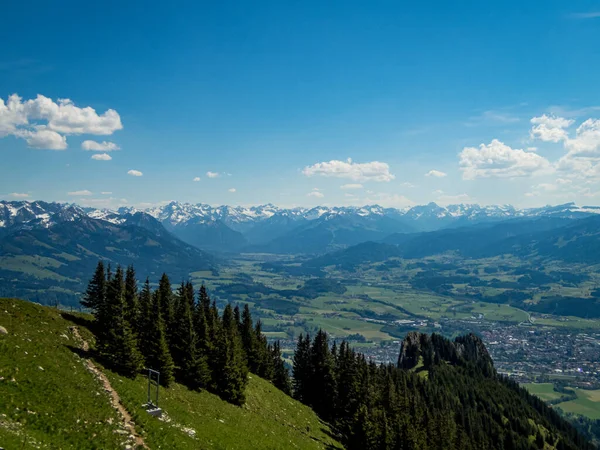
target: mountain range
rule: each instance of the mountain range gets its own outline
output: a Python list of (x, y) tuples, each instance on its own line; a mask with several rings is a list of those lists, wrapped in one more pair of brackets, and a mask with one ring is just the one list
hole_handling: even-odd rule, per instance
[(433, 203), (404, 209), (386, 208), (376, 205), (357, 207), (322, 206), (311, 208), (282, 208), (269, 204), (249, 207), (237, 206), (217, 206), (172, 202), (165, 205), (144, 209), (125, 207), (114, 210), (83, 207), (73, 204), (19, 201), (15, 202), (0, 201), (0, 238), (22, 229), (49, 228), (58, 223), (72, 221), (85, 217), (105, 221), (116, 225), (131, 224), (135, 220), (145, 222), (137, 224), (163, 233), (168, 232), (186, 243), (211, 252), (236, 252), (245, 251), (275, 253), (323, 253), (371, 240), (380, 240), (395, 233), (415, 233), (462, 227), (484, 223), (495, 223), (512, 219), (528, 219), (546, 217), (569, 219), (589, 217), (600, 213), (600, 207), (590, 206), (579, 207), (573, 203), (537, 208), (519, 209), (509, 205), (482, 206), (475, 204), (460, 204), (443, 207)]

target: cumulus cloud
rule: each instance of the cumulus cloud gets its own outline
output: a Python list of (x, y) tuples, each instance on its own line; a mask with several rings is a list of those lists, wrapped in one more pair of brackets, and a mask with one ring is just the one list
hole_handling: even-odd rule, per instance
[(325, 195), (321, 192), (317, 190), (313, 190), (313, 191), (307, 194), (307, 196), (317, 198), (323, 198), (324, 196)]
[(82, 141), (81, 147), (83, 150), (90, 151), (101, 151), (105, 152), (110, 151), (120, 150), (120, 147), (116, 144), (112, 142), (107, 141), (99, 142), (90, 140)]
[(575, 138), (571, 139), (566, 139), (565, 144), (566, 148), (572, 156), (588, 156), (597, 157), (600, 153), (600, 120), (592, 119), (588, 119), (581, 124), (577, 129)]
[(447, 174), (441, 171), (440, 171), (433, 169), (426, 173), (425, 176), (430, 177), (436, 177), (440, 178), (448, 176), (447, 175)]
[(206, 174), (208, 178), (216, 178), (220, 176), (220, 174), (216, 172), (208, 171)]
[(350, 184), (345, 184), (339, 187), (342, 189), (345, 190), (352, 190), (363, 189), (364, 187), (362, 184), (354, 183)]
[(237, 192), (236, 191), (236, 189), (235, 188), (232, 188), (228, 189), (228, 192), (233, 193)]
[(311, 166), (307, 166), (301, 171), (304, 175), (309, 177), (317, 175), (319, 176), (345, 178), (362, 182), (369, 181), (384, 182), (388, 182), (394, 179), (394, 175), (390, 173), (389, 165), (383, 162), (375, 161), (364, 163), (354, 163), (350, 157), (347, 161), (333, 160), (326, 162), (317, 163)]
[(567, 139), (568, 133), (566, 129), (574, 123), (573, 120), (551, 115), (549, 116), (545, 114), (541, 116), (532, 118), (530, 122), (533, 125), (530, 131), (530, 136), (534, 139), (539, 139), (548, 142), (558, 142)]
[(144, 174), (140, 171), (136, 170), (131, 169), (133, 170), (130, 170), (126, 173), (129, 175), (137, 177), (140, 177)]
[(91, 159), (103, 161), (108, 161), (112, 160), (112, 158), (109, 154), (105, 153), (101, 153), (103, 154), (95, 154), (91, 156)]
[(463, 173), (463, 179), (467, 180), (471, 180), (479, 178), (502, 177), (514, 177), (531, 176), (539, 174), (552, 172), (552, 166), (548, 160), (533, 152), (527, 152), (521, 149), (514, 149), (498, 140), (494, 138), (489, 145), (481, 144), (479, 148), (471, 147), (465, 147), (459, 155), (460, 163), (460, 168)]
[(201, 179), (200, 177), (194, 177), (193, 180), (194, 182), (198, 182), (202, 180)]
[(24, 139), (30, 147), (57, 150), (67, 149), (66, 135), (79, 134), (110, 135), (115, 131), (123, 128), (121, 122), (119, 114), (114, 110), (110, 109), (99, 115), (92, 107), (78, 108), (70, 99), (60, 99), (56, 102), (49, 98), (39, 94), (35, 99), (25, 101), (16, 94), (12, 94), (6, 101), (0, 97), (0, 137), (13, 136)]
[(12, 192), (14, 193), (10, 193), (9, 196), (15, 198), (26, 198), (30, 197), (30, 195), (26, 193), (20, 193)]
[(72, 196), (90, 196), (94, 194), (91, 191), (87, 190), (77, 190), (79, 191), (75, 191), (67, 192), (67, 195)]
[(42, 128), (38, 128), (34, 130), (16, 130), (14, 136), (24, 138), (30, 148), (54, 150), (65, 150), (67, 147), (66, 137), (56, 132)]

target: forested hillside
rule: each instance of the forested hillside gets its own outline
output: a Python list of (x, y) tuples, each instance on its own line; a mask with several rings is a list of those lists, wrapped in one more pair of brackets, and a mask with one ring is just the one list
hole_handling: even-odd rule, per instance
[[(81, 316), (68, 317), (89, 328), (95, 336), (95, 347), (87, 354), (87, 344), (76, 352), (86, 358), (92, 356), (99, 366), (109, 370), (105, 383), (115, 382), (122, 384), (120, 401), (153, 437), (154, 442), (165, 442), (161, 434), (155, 434), (156, 419), (137, 412), (145, 394), (144, 384), (139, 382), (142, 366), (158, 370), (171, 411), (185, 410), (181, 415), (191, 421), (188, 400), (181, 390), (184, 385), (193, 399), (201, 393), (214, 394), (235, 408), (258, 408), (260, 417), (268, 416), (270, 405), (257, 403), (253, 396), (259, 386), (249, 382), (255, 377), (270, 381), (278, 399), (291, 396), (313, 409), (327, 425), (322, 426), (349, 449), (558, 449), (590, 449), (594, 448), (574, 428), (541, 400), (496, 372), (493, 362), (480, 338), (471, 334), (450, 340), (435, 334), (408, 333), (402, 344), (397, 365), (377, 365), (343, 341), (331, 343), (326, 332), (320, 330), (313, 339), (308, 335), (299, 335), (293, 359), (293, 380), (284, 364), (278, 342), (268, 343), (259, 320), (254, 325), (249, 307), (228, 303), (220, 312), (203, 285), (196, 294), (191, 282), (184, 282), (173, 292), (168, 276), (163, 274), (157, 288), (152, 290), (148, 278), (139, 291), (134, 267), (112, 269), (99, 262), (82, 303), (95, 313), (93, 321)], [(19, 374), (19, 367), (7, 359), (1, 376), (23, 384), (36, 402), (29, 403), (15, 385), (0, 385), (0, 398), (12, 398), (5, 413), (10, 421), (0, 421), (0, 437), (2, 425), (27, 430), (27, 419), (20, 411), (48, 408), (40, 394), (49, 384), (33, 370), (30, 382)], [(235, 439), (222, 435), (206, 447), (242, 448), (246, 446), (237, 433)], [(0, 334), (0, 349), (14, 359), (20, 351), (20, 344)], [(3, 316), (10, 330), (17, 328), (24, 315), (16, 315), (7, 302)], [(35, 334), (21, 337), (38, 347), (44, 338)], [(61, 345), (54, 343), (43, 351), (46, 356), (55, 351), (62, 355)], [(297, 443), (291, 439), (268, 448), (289, 448)], [(88, 367), (100, 378), (100, 371), (88, 358)], [(37, 350), (30, 356), (25, 352), (27, 364), (41, 352)], [(143, 436), (132, 431), (131, 440), (143, 440)], [(187, 440), (171, 448), (189, 448)], [(250, 447), (261, 448), (259, 440), (251, 442)], [(40, 327), (49, 326), (47, 320), (40, 320)], [(80, 339), (78, 332), (70, 328), (75, 339)], [(36, 436), (48, 437), (36, 428)], [(102, 439), (111, 440), (104, 432)], [(194, 422), (194, 430), (202, 424)]]

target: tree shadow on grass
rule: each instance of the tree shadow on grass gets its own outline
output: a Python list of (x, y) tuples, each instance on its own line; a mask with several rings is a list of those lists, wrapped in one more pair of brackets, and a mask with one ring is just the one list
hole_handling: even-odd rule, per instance
[(95, 335), (98, 331), (96, 321), (92, 318), (85, 317), (81, 315), (68, 312), (60, 312), (61, 316), (66, 320), (72, 322), (78, 326), (86, 328), (90, 331)]

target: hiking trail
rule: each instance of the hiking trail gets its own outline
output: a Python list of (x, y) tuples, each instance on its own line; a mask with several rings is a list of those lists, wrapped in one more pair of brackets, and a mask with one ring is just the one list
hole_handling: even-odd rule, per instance
[[(134, 448), (140, 448), (149, 449), (144, 440), (136, 431), (134, 422), (131, 416), (121, 402), (119, 395), (113, 388), (109, 380), (103, 372), (86, 356), (83, 360), (87, 370), (93, 374), (96, 379), (100, 382), (105, 392), (108, 394), (111, 405), (118, 414), (121, 420), (120, 428), (114, 432), (120, 434), (127, 435), (127, 440), (135, 445), (125, 445), (125, 449)], [(83, 339), (77, 326), (73, 326), (69, 328), (75, 338), (81, 344), (81, 349), (85, 352), (89, 352), (89, 345), (87, 341)]]

